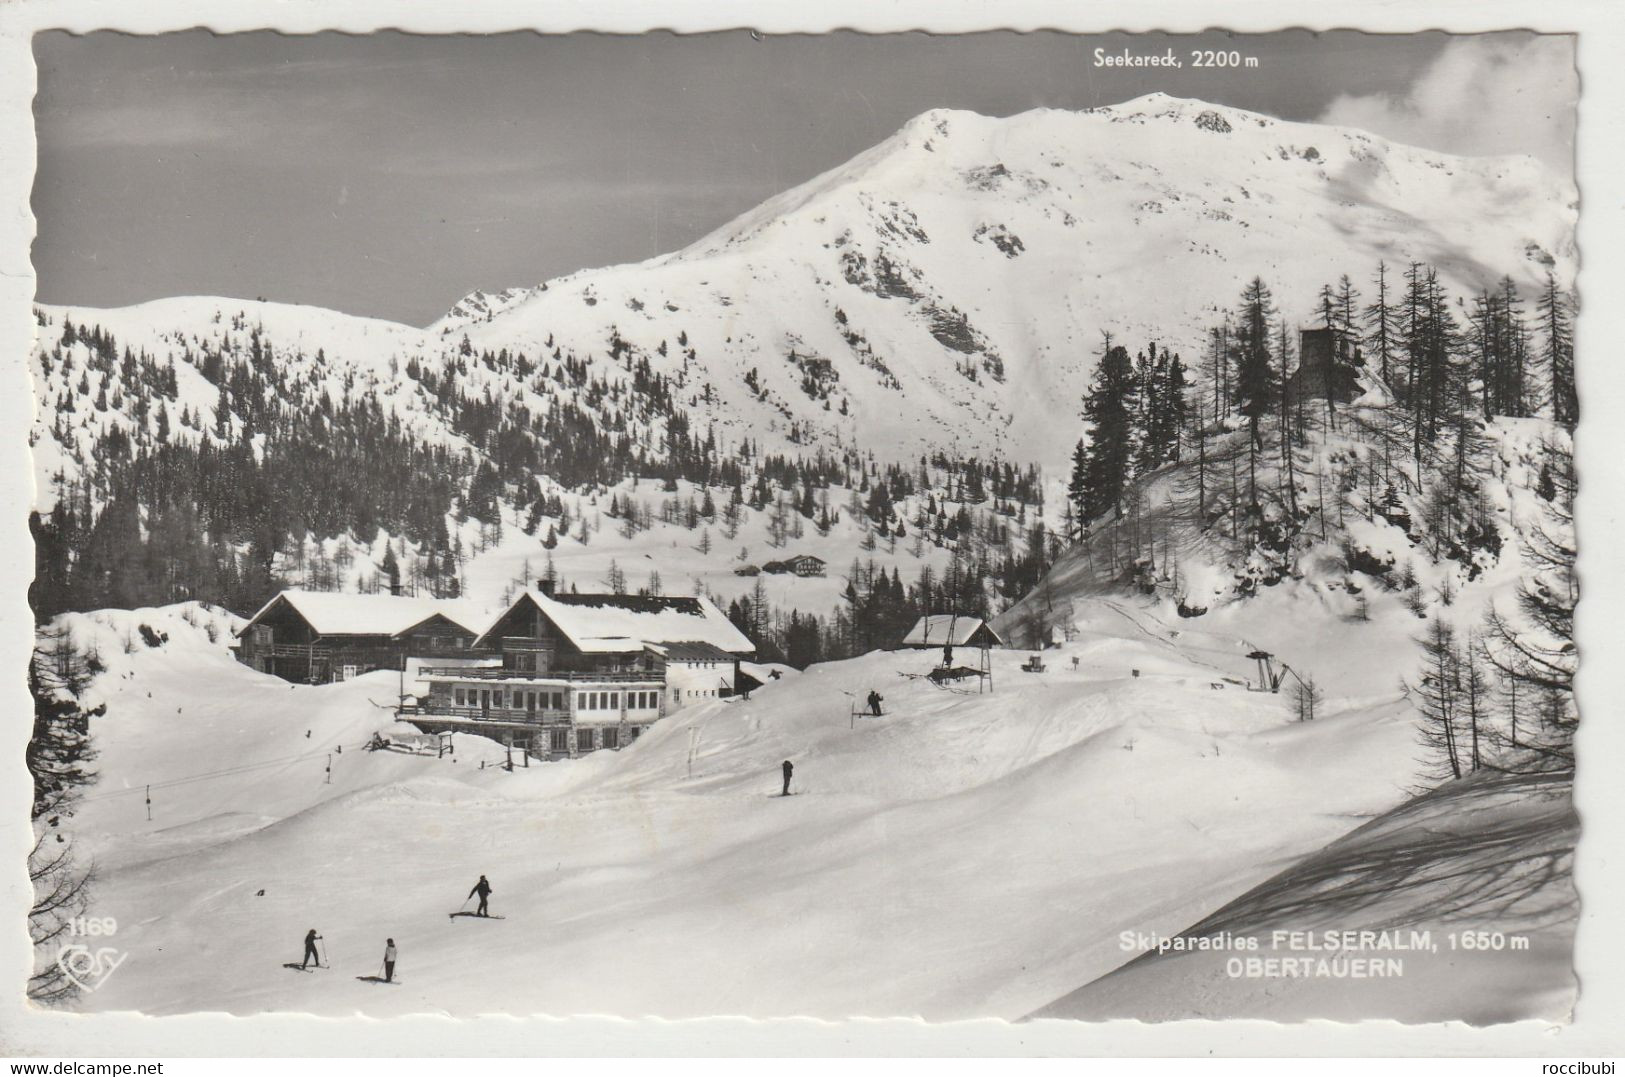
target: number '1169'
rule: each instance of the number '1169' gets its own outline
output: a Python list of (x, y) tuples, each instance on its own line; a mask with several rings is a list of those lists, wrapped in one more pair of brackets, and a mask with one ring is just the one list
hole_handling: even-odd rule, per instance
[(112, 917), (74, 917), (68, 923), (70, 934), (77, 936), (103, 937), (115, 935), (117, 928), (117, 920)]

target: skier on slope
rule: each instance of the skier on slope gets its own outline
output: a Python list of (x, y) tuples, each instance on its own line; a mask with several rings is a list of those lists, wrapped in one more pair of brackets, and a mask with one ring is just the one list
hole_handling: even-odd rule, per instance
[(883, 702), (883, 698), (876, 690), (871, 690), (867, 698), (867, 702), (871, 710), (873, 716), (882, 716), (882, 711), (881, 706)]
[(386, 944), (383, 962), (386, 982), (393, 982), (393, 973), (397, 956), (397, 949), (393, 938), (388, 938)]
[(317, 932), (313, 927), (308, 932), (304, 940), (304, 956), (299, 967), (305, 970), (310, 962), (315, 962), (319, 968), (321, 964), (315, 943), (322, 938)]
[(469, 897), (479, 896), (479, 904), (476, 914), (483, 917), (488, 916), (488, 899), (493, 890), (483, 874), (470, 892)]
[(790, 795), (789, 788), (793, 771), (793, 765), (789, 760), (785, 760), (782, 764), (783, 785), (781, 796), (786, 796)]

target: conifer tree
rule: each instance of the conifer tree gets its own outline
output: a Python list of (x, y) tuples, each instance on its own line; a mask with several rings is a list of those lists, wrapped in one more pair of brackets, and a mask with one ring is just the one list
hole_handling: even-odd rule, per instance
[(1339, 280), (1336, 296), (1337, 312), (1337, 329), (1353, 337), (1358, 337), (1358, 325), (1360, 294), (1347, 274), (1343, 274)]
[(1087, 522), (1084, 512), (1090, 500), (1088, 471), (1089, 467), (1089, 440), (1087, 436), (1077, 440), (1072, 456), (1072, 465), (1068, 489), (1068, 504), (1073, 520), (1081, 524)]
[(1424, 654), (1423, 673), (1415, 684), (1406, 683), (1405, 690), (1421, 714), (1421, 741), (1429, 749), (1436, 772), (1441, 776), (1458, 779), (1464, 775), (1459, 728), (1461, 699), (1460, 678), (1460, 656), (1456, 645), (1454, 629), (1443, 617), (1434, 617), (1419, 643)]
[(1104, 353), (1090, 389), (1084, 398), (1083, 415), (1091, 427), (1080, 445), (1083, 466), (1077, 501), (1079, 519), (1088, 523), (1111, 509), (1121, 512), (1123, 492), (1129, 480), (1133, 437), (1131, 414), (1135, 379), (1132, 364), (1126, 348), (1113, 344), (1108, 333), (1104, 342)]
[(1578, 420), (1579, 404), (1576, 390), (1572, 322), (1572, 298), (1558, 287), (1555, 276), (1548, 271), (1546, 285), (1537, 304), (1542, 338), (1543, 360), (1549, 382), (1551, 416), (1556, 422), (1572, 427)]
[(1275, 313), (1271, 295), (1261, 278), (1255, 277), (1244, 290), (1237, 316), (1237, 325), (1233, 348), (1236, 394), (1241, 413), (1249, 422), (1250, 503), (1257, 504), (1256, 481), (1257, 452), (1263, 447), (1261, 424), (1263, 417), (1271, 413), (1278, 390), (1270, 346), (1270, 323)]

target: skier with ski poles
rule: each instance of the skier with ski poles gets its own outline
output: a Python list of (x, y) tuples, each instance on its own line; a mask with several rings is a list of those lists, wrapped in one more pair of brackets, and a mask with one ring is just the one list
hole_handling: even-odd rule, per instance
[(322, 967), (316, 944), (322, 938), (313, 927), (308, 932), (304, 940), (304, 956), (299, 966), (302, 970), (307, 968), (309, 963), (314, 962), (318, 967)]
[(475, 916), (488, 917), (488, 899), (493, 890), (483, 874), (470, 892), (469, 897), (479, 896), (479, 904)]
[(385, 982), (393, 982), (393, 973), (396, 962), (397, 954), (396, 944), (392, 938), (387, 938), (386, 943), (386, 948), (384, 952), (383, 968)]

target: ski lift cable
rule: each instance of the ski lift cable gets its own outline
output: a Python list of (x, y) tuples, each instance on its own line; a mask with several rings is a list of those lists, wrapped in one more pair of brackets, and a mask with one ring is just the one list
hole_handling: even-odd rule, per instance
[(186, 776), (148, 785), (138, 785), (123, 789), (93, 794), (80, 798), (80, 803), (86, 803), (139, 793), (146, 789), (163, 789), (221, 777), (232, 776), (321, 757), (328, 753), (314, 753), (306, 756), (288, 757)]
[[(194, 774), (159, 782), (92, 794), (79, 798), (79, 803), (87, 803), (142, 792), (144, 788), (157, 789), (168, 788), (216, 778), (237, 775), (279, 766), (290, 766), (295, 763), (322, 758), (330, 753), (325, 750), (296, 756), (285, 757)], [(367, 742), (363, 741), (352, 746), (357, 750), (364, 748)]]

